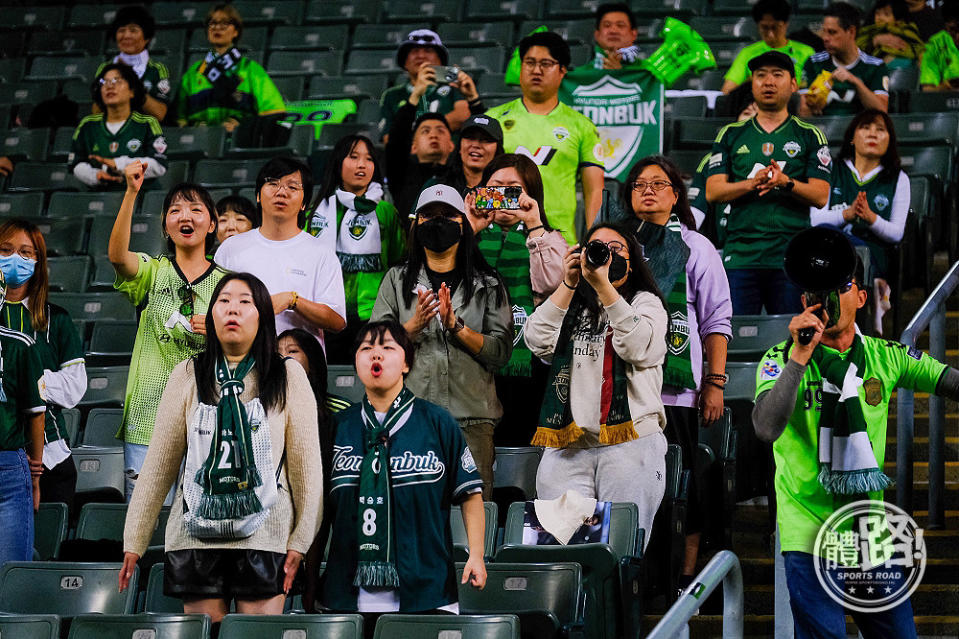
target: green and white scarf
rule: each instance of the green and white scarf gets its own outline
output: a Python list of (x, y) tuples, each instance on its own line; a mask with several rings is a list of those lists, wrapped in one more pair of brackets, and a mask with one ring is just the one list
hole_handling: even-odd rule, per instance
[(365, 431), (366, 451), (362, 460), (360, 471), (358, 509), (358, 563), (354, 586), (399, 588), (399, 578), (395, 563), (395, 556), (389, 450), (389, 437), (391, 429), (407, 419), (412, 409), (415, 397), (405, 386), (392, 403), (382, 423), (378, 420), (372, 405), (365, 395), (362, 401), (362, 415)]
[(638, 241), (643, 245), (645, 258), (660, 290), (665, 295), (669, 322), (667, 336), (668, 351), (663, 368), (663, 384), (680, 388), (696, 389), (690, 357), (690, 343), (688, 309), (686, 266), (691, 251), (681, 236), (681, 223), (676, 215), (672, 213), (665, 227), (641, 220), (638, 225), (636, 233)]
[(222, 54), (218, 54), (213, 51), (208, 52), (199, 70), (202, 75), (210, 82), (213, 87), (214, 96), (219, 100), (224, 100), (231, 97), (241, 83), (241, 79), (237, 76), (236, 71), (243, 56), (242, 52), (235, 47)]
[(892, 485), (892, 480), (880, 470), (868, 434), (859, 394), (865, 375), (865, 350), (861, 337), (857, 332), (848, 356), (844, 359), (819, 345), (812, 355), (822, 378), (823, 398), (819, 429), (819, 458), (820, 468), (819, 481), (829, 494), (851, 495), (882, 490)]
[(251, 438), (251, 427), (246, 408), (239, 398), (244, 390), (243, 379), (255, 365), (255, 358), (249, 353), (231, 373), (225, 355), (216, 365), (216, 375), (220, 388), (220, 395), (216, 410), (216, 428), (211, 439), (210, 451), (205, 461), (197, 471), (194, 480), (204, 490), (195, 513), (200, 517), (216, 520), (239, 519), (261, 511), (262, 507), (254, 489), (263, 483), (255, 462)]
[(512, 353), (509, 362), (496, 373), (505, 376), (529, 377), (531, 373), (532, 354), (523, 339), (525, 324), (534, 307), (533, 293), (530, 275), (530, 257), (521, 223), (507, 229), (492, 225), (483, 230), (478, 236), (478, 248), (491, 267), (498, 269), (506, 286), (511, 304), (514, 323), (514, 337)]
[(376, 272), (383, 270), (381, 255), (382, 245), (379, 219), (376, 213), (376, 208), (383, 195), (383, 188), (379, 183), (371, 182), (364, 194), (359, 196), (341, 189), (336, 189), (335, 194), (319, 203), (312, 217), (316, 220), (326, 220), (328, 225), (334, 223), (339, 219), (335, 236), (331, 233), (320, 233), (320, 239), (327, 241), (330, 248), (335, 248), (343, 273)]

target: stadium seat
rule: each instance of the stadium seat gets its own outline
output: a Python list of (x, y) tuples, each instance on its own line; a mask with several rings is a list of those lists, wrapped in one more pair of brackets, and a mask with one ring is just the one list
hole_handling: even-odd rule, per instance
[(677, 121), (677, 132), (673, 147), (684, 150), (701, 149), (707, 150), (711, 148), (719, 132), (729, 121), (725, 119), (711, 118), (709, 119), (692, 119)]
[(123, 191), (116, 191), (102, 192), (95, 191), (91, 192), (72, 193), (56, 192), (51, 195), (46, 214), (52, 217), (62, 217), (92, 215), (102, 215), (114, 218), (119, 210), (124, 195)]
[(502, 47), (494, 45), (482, 47), (449, 47), (450, 63), (457, 65), (471, 72), (477, 69), (497, 73), (505, 70), (506, 50)]
[[(703, 72), (699, 75), (688, 73), (680, 78), (671, 88), (677, 90), (686, 89), (719, 91), (724, 81), (724, 75), (727, 69), (710, 69)], [(724, 120), (724, 124), (728, 124), (730, 120)]]
[(151, 12), (158, 26), (176, 27), (201, 26), (206, 16), (208, 6), (200, 3), (168, 2), (157, 2), (152, 5)]
[(501, 0), (472, 0), (466, 7), (464, 19), (489, 21), (510, 20), (516, 22), (524, 20), (533, 20), (541, 18), (539, 3), (533, 2), (521, 2), (516, 0), (505, 2)]
[(19, 128), (0, 133), (0, 156), (7, 156), (15, 162), (20, 161), (26, 161), (41, 162), (45, 159), (47, 143), (50, 133), (50, 129), (34, 129)]
[(520, 626), (518, 617), (514, 615), (485, 615), (481, 616), (459, 615), (424, 615), (384, 614), (377, 621), (373, 639), (451, 639), (455, 637), (466, 639), (520, 639)]
[(717, 64), (720, 69), (723, 69), (723, 74), (730, 67), (738, 54), (748, 43), (741, 41), (735, 41), (733, 42), (708, 42), (709, 46), (715, 58)]
[[(72, 148), (72, 142), (75, 129), (68, 127), (61, 127), (55, 130), (52, 143), (47, 152), (47, 157), (48, 161), (59, 162), (67, 162), (70, 153)], [(73, 81), (67, 81), (64, 85), (71, 83)]]
[(362, 400), (365, 395), (365, 389), (356, 374), (354, 367), (351, 365), (331, 365), (327, 366), (327, 388), (329, 393), (343, 397), (352, 402), (358, 402)]
[(92, 408), (85, 421), (82, 436), (79, 443), (84, 446), (107, 447), (113, 447), (123, 445), (115, 436), (122, 422), (123, 408)]
[[(386, 49), (394, 53), (399, 44), (406, 39), (408, 33), (424, 26), (422, 22), (417, 21), (410, 23), (361, 24), (357, 26), (352, 38), (351, 45), (352, 49)], [(394, 59), (394, 70), (401, 71), (396, 65)]]
[(0, 194), (0, 217), (20, 217), (31, 219), (40, 217), (43, 213), (43, 193), (39, 192), (31, 192), (27, 193), (4, 193)]
[(283, 77), (272, 77), (274, 84), (285, 102), (288, 103), (302, 100), (304, 96), (304, 78), (299, 76), (285, 76)]
[(188, 177), (190, 166), (190, 162), (183, 160), (174, 160), (168, 162), (166, 173), (162, 176), (144, 182), (144, 191), (151, 190), (155, 190), (165, 192), (180, 183), (188, 181)]
[(292, 126), (288, 140), (282, 146), (268, 147), (242, 147), (236, 146), (236, 137), (233, 137), (223, 155), (227, 158), (260, 158), (261, 163), (271, 158), (282, 155), (286, 156), (293, 155), (303, 158), (309, 157), (315, 137), (315, 132), (312, 126)]
[(15, 165), (13, 174), (8, 187), (8, 191), (75, 191), (83, 188), (81, 183), (74, 177), (66, 164), (22, 162)]
[(132, 304), (118, 292), (111, 292), (107, 293), (51, 293), (50, 301), (64, 307), (73, 319), (81, 319), (91, 321), (101, 319), (135, 319), (135, 310)]
[[(64, 426), (71, 445), (75, 444), (79, 430), (81, 414), (78, 408), (69, 408), (67, 409), (62, 409), (61, 414), (64, 421)], [(85, 335), (80, 332), (81, 342)]]
[(315, 76), (311, 78), (309, 83), (308, 98), (313, 99), (356, 98), (366, 97), (378, 100), (387, 87), (387, 77), (379, 75), (369, 76)]
[(360, 50), (354, 49), (349, 54), (344, 72), (349, 75), (356, 74), (387, 74), (391, 76), (398, 75), (402, 71), (396, 67), (394, 50)]
[(729, 343), (727, 354), (730, 360), (749, 361), (755, 362), (761, 358), (769, 348), (785, 340), (789, 335), (788, 325), (793, 315), (740, 315), (732, 317), (732, 338)]
[[(171, 86), (178, 87), (180, 79), (185, 69), (184, 65), (186, 57), (181, 51), (173, 51), (166, 53), (160, 53), (154, 54), (151, 50), (151, 59), (163, 64), (168, 70), (170, 74)], [(259, 62), (262, 56), (254, 58), (256, 51), (249, 51), (244, 47), (240, 46), (241, 50), (248, 56), (255, 59)]]
[(66, 504), (59, 502), (42, 502), (34, 517), (35, 532), (34, 537), (34, 548), (37, 558), (44, 561), (53, 559), (57, 556), (61, 543), (67, 538), (69, 512)]
[[(159, 28), (150, 43), (150, 54), (165, 55), (173, 54), (178, 55), (183, 55), (187, 49), (187, 30), (180, 28), (165, 29)], [(171, 80), (175, 81), (174, 86), (178, 85), (179, 78), (175, 75)], [(154, 17), (157, 5), (153, 4)], [(112, 45), (110, 45), (110, 50), (112, 54)]]
[[(244, 53), (252, 51), (262, 51), (266, 49), (269, 38), (269, 29), (265, 27), (247, 27), (245, 24), (242, 36), (237, 47)], [(210, 50), (210, 46), (205, 29), (195, 29), (186, 44), (187, 51), (190, 55), (191, 63), (199, 57), (197, 54), (205, 53)]]
[(692, 16), (702, 15), (706, 13), (707, 9), (707, 0), (663, 0), (658, 3), (653, 2), (647, 3), (633, 3), (633, 8), (636, 15), (644, 17), (651, 16), (664, 17), (669, 16), (685, 20)]
[(67, 9), (63, 6), (27, 6), (23, 7), (5, 7), (3, 24), (6, 29), (13, 30), (28, 29), (26, 30), (39, 29), (58, 30), (63, 27)]
[(365, 23), (375, 23), (379, 21), (382, 4), (379, 0), (355, 0), (349, 3), (332, 3), (327, 0), (310, 0), (307, 5), (305, 19), (305, 24), (342, 24)]
[[(592, 20), (595, 18), (596, 6), (592, 0), (549, 0), (547, 11), (549, 17), (561, 18), (571, 20), (576, 19), (587, 20)], [(520, 32), (522, 34), (529, 33), (532, 29), (528, 28), (529, 22), (527, 22), (522, 25)]]
[(494, 493), (499, 489), (510, 489), (522, 492), (522, 497), (511, 501), (535, 499), (536, 493), (536, 475), (542, 452), (542, 448), (531, 447), (496, 447), (493, 465), (493, 485)]
[[(167, 243), (163, 233), (161, 217), (157, 215), (138, 215), (132, 220), (129, 249), (133, 252), (143, 252), (153, 256), (165, 253), (167, 249)], [(107, 255), (109, 239), (115, 222), (113, 217), (103, 215), (94, 217), (91, 226), (88, 253), (93, 256)]]
[(144, 597), (144, 607), (143, 612), (147, 613), (174, 614), (183, 612), (183, 604), (182, 599), (165, 595), (163, 592), (164, 566), (162, 562), (152, 565), (149, 571), (147, 584)]
[[(118, 447), (110, 448), (77, 447), (72, 450), (72, 454), (77, 470), (77, 482), (76, 489), (78, 496), (84, 492), (105, 493), (118, 498), (112, 501), (123, 501), (125, 490), (125, 482), (123, 449)], [(116, 584), (114, 576), (114, 589)]]
[(107, 367), (87, 367), (88, 386), (87, 390), (80, 402), (79, 406), (108, 404), (111, 405), (122, 405), (125, 397), (125, 390), (129, 370), (129, 366), (111, 366)]
[(663, 107), (663, 117), (679, 119), (684, 118), (700, 119), (705, 118), (708, 107), (708, 102), (706, 96), (692, 96), (688, 97), (672, 98), (665, 100)]
[[(713, 14), (724, 16), (748, 16), (750, 12), (749, 5), (741, 0), (713, 0)], [(819, 10), (825, 7), (820, 3)]]
[(204, 126), (200, 127), (169, 127), (163, 131), (167, 144), (167, 157), (172, 160), (194, 160), (204, 158), (218, 158), (222, 155), (226, 136), (225, 131), (222, 127), (214, 126)]
[(56, 615), (20, 615), (4, 613), (0, 613), (0, 637), (10, 637), (18, 639), (60, 639), (60, 618)]
[(270, 49), (274, 51), (293, 50), (315, 51), (320, 50), (333, 50), (342, 51), (348, 48), (349, 34), (348, 30), (334, 25), (328, 26), (279, 26), (274, 29), (270, 43)]
[(93, 326), (89, 347), (86, 353), (86, 360), (88, 365), (98, 365), (128, 361), (132, 353), (137, 330), (137, 322), (132, 320), (97, 320)]
[(939, 189), (944, 189), (944, 185), (951, 182), (954, 174), (953, 153), (951, 148), (939, 146), (912, 146), (900, 145), (899, 150), (902, 168), (910, 177), (914, 175), (927, 175), (932, 177), (937, 181)]
[(303, 20), (303, 4), (298, 0), (238, 0), (232, 4), (244, 19), (244, 25), (300, 25)]
[(129, 614), (133, 612), (136, 598), (139, 572), (135, 567), (130, 588), (119, 594), (117, 587), (117, 577), (121, 564), (117, 563), (27, 562), (8, 562), (0, 568), (0, 610), (24, 614), (55, 614), (65, 618), (90, 613), (115, 614)]
[(94, 263), (93, 272), (88, 285), (88, 290), (92, 292), (97, 291), (103, 292), (106, 291), (114, 291), (114, 284), (116, 277), (116, 273), (113, 268), (106, 255), (94, 257)]
[(936, 114), (896, 114), (891, 116), (895, 128), (898, 143), (904, 145), (945, 145), (953, 147), (957, 147), (957, 135), (959, 135), (959, 113), (940, 113)]
[[(455, 558), (460, 561), (464, 561), (468, 558), (469, 552), (468, 540), (462, 517), (460, 506), (452, 506), (450, 513), (450, 522)], [(493, 556), (496, 545), (496, 538), (498, 518), (498, 508), (494, 502), (484, 502), (485, 527), (484, 548), (484, 557), (488, 559)]]
[(49, 282), (50, 291), (65, 292), (85, 292), (92, 262), (88, 256), (70, 256), (48, 258)]
[(26, 58), (10, 58), (0, 59), (0, 78), (6, 83), (15, 83), (21, 81), (25, 74), (26, 66)]
[(955, 91), (946, 92), (932, 91), (934, 92), (915, 91), (908, 94), (908, 111), (912, 113), (935, 113), (955, 111), (959, 111), (959, 92)]
[[(128, 505), (124, 503), (86, 503), (82, 507), (77, 524), (76, 533), (76, 539), (96, 540), (105, 539), (122, 541)], [(149, 545), (155, 546), (164, 544), (165, 532), (170, 513), (170, 507), (163, 507), (160, 511)]]
[(363, 639), (363, 617), (359, 614), (326, 614), (262, 615), (228, 614), (223, 619), (220, 631), (222, 639), (352, 639)]
[(711, 16), (694, 16), (688, 20), (688, 25), (700, 35), (709, 43), (724, 41), (744, 41), (748, 43), (754, 42), (760, 39), (756, 24), (750, 16), (737, 19), (730, 19), (725, 17)]
[(487, 43), (509, 47), (513, 45), (512, 29), (508, 26), (501, 22), (452, 22), (439, 25), (438, 32), (446, 46), (476, 46)]
[(703, 531), (717, 539), (720, 548), (730, 548), (732, 543), (732, 521), (736, 504), (736, 454), (738, 432), (733, 428), (730, 408), (724, 408), (722, 418), (708, 427), (699, 426), (699, 448), (707, 451), (706, 457), (711, 463), (700, 462), (696, 467), (699, 473), (698, 484), (700, 491), (700, 505), (706, 512), (704, 519), (709, 530)]
[(752, 402), (755, 397), (756, 381), (757, 371), (759, 364), (758, 362), (732, 362), (727, 362), (726, 371), (729, 376), (724, 395), (726, 401), (742, 400)]
[(844, 137), (845, 131), (851, 120), (851, 116), (823, 116), (819, 117), (806, 118), (807, 120), (819, 128), (831, 144), (840, 145)]
[(28, 104), (33, 105), (53, 97), (56, 93), (56, 87), (54, 83), (27, 80), (0, 84), (0, 105), (17, 105)]
[(392, 0), (384, 4), (385, 13), (383, 21), (394, 22), (410, 22), (427, 19), (432, 23), (443, 22), (450, 22), (458, 20), (460, 12), (459, 3), (436, 3), (430, 0)]
[(82, 252), (86, 235), (87, 219), (77, 216), (57, 218), (44, 217), (34, 220), (39, 230), (43, 233), (47, 248), (48, 255), (55, 256), (74, 255)]
[(69, 639), (140, 639), (208, 639), (210, 632), (210, 617), (204, 614), (174, 615), (138, 614), (140, 615), (82, 615), (73, 619), (70, 629)]
[(31, 34), (27, 49), (27, 54), (32, 56), (43, 55), (81, 55), (99, 57), (103, 54), (106, 34), (102, 31), (71, 31), (67, 32), (47, 31), (38, 31)]
[(890, 93), (897, 92), (915, 92), (919, 90), (918, 79), (919, 81), (919, 70), (914, 66), (910, 66), (891, 69), (888, 76)]
[(89, 82), (93, 80), (97, 69), (102, 61), (99, 57), (83, 57), (71, 56), (67, 57), (55, 56), (37, 56), (31, 64), (27, 79), (42, 80), (62, 80), (68, 78), (80, 78)]
[[(378, 99), (369, 99), (358, 101), (358, 106), (356, 114), (354, 114), (354, 119), (355, 123), (363, 123), (369, 125), (369, 130), (376, 130), (377, 125), (381, 118), (381, 107)], [(379, 138), (378, 132), (372, 139), (376, 142)]]
[(92, 4), (80, 3), (72, 8), (66, 22), (66, 28), (71, 29), (104, 29), (112, 23), (119, 5), (115, 4)]
[(207, 188), (227, 188), (254, 187), (256, 176), (264, 163), (262, 159), (250, 160), (211, 160), (200, 160), (196, 167), (196, 181), (201, 185)]

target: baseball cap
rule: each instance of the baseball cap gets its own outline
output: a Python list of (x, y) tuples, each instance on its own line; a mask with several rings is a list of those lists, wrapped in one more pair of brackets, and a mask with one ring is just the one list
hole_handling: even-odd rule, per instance
[(438, 34), (434, 31), (427, 29), (420, 29), (409, 32), (406, 40), (402, 41), (397, 50), (396, 59), (397, 65), (402, 68), (405, 64), (406, 58), (410, 50), (415, 47), (432, 47), (437, 53), (441, 61), (442, 65), (447, 65), (449, 56), (448, 51), (442, 42)]
[(461, 138), (470, 129), (478, 129), (482, 131), (497, 142), (503, 142), (503, 134), (501, 126), (497, 119), (483, 114), (478, 114), (470, 117), (461, 127)]
[(416, 208), (417, 212), (427, 204), (439, 202), (450, 206), (461, 212), (465, 211), (465, 204), (463, 198), (456, 189), (450, 186), (442, 184), (437, 184), (426, 188), (421, 192), (417, 201)]
[(790, 75), (795, 77), (795, 63), (789, 56), (784, 53), (777, 51), (768, 51), (749, 60), (747, 66), (752, 73), (757, 69), (764, 66), (768, 66), (780, 68), (789, 71)]

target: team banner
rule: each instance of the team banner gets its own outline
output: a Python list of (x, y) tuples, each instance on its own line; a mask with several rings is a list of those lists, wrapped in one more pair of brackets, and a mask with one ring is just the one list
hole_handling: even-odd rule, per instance
[(643, 69), (598, 69), (584, 65), (569, 70), (562, 83), (559, 94), (559, 99), (586, 116), (597, 126), (606, 176), (624, 181), (634, 163), (645, 156), (663, 152), (663, 125), (662, 121), (664, 90), (662, 82), (650, 72)]

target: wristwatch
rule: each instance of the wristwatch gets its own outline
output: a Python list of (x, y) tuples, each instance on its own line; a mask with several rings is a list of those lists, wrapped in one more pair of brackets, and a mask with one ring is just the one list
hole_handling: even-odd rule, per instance
[(795, 184), (795, 180), (791, 178), (788, 181), (782, 188), (785, 191), (792, 191), (794, 188)]
[(465, 328), (465, 323), (462, 317), (457, 317), (453, 327), (447, 330), (452, 334), (457, 334)]

